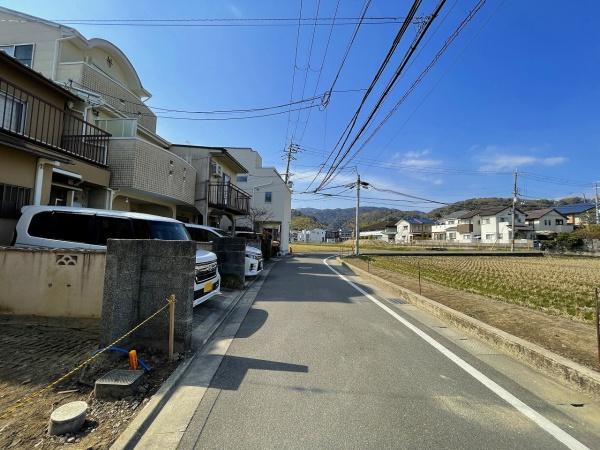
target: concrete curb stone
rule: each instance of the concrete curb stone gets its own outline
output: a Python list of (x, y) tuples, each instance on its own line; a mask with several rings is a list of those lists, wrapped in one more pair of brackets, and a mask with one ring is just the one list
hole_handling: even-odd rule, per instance
[(379, 285), (387, 288), (400, 295), (410, 303), (427, 311), (439, 318), (496, 346), (506, 352), (517, 357), (529, 365), (556, 379), (578, 390), (600, 398), (600, 374), (586, 367), (530, 342), (503, 331), (421, 295), (366, 271), (338, 258), (338, 261), (358, 275), (369, 279)]

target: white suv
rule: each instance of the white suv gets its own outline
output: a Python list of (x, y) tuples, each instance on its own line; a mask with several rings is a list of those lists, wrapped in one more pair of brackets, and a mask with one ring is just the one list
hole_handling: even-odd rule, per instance
[[(182, 223), (174, 219), (146, 214), (97, 209), (47, 206), (24, 206), (15, 230), (14, 245), (18, 247), (71, 248), (98, 250), (106, 249), (107, 239), (147, 239), (170, 240), (190, 240), (190, 237)], [(197, 305), (220, 293), (220, 277), (217, 267), (217, 259), (214, 253), (198, 249), (196, 253), (196, 261), (193, 306)]]
[[(198, 242), (211, 242), (214, 238), (223, 237), (228, 237), (223, 231), (217, 228), (194, 224), (185, 224), (185, 225), (192, 239)], [(245, 276), (257, 276), (263, 271), (263, 258), (261, 250), (251, 246), (247, 245), (245, 251)]]

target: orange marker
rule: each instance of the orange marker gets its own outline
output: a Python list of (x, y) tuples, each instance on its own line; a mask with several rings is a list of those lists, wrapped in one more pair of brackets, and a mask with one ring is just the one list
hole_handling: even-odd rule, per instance
[(135, 370), (139, 369), (138, 368), (138, 361), (137, 354), (136, 350), (130, 350), (129, 353), (129, 361), (130, 369)]

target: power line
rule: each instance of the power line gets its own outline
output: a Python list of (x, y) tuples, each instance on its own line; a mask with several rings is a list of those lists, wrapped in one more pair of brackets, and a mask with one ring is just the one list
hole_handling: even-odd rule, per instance
[(480, 0), (475, 6), (461, 22), (451, 35), (447, 39), (431, 61), (413, 82), (411, 86), (407, 89), (399, 100), (380, 122), (371, 133), (363, 142), (353, 155), (348, 160), (346, 164), (349, 164), (354, 158), (370, 141), (392, 116), (416, 88), (435, 65), (453, 42), (485, 4), (486, 0)]
[[(336, 6), (330, 30), (328, 36), (318, 74), (313, 93), (313, 96), (315, 96), (320, 82), (330, 43), (340, 3), (341, 0), (337, 0)], [(309, 110), (308, 113), (301, 136), (300, 137), (299, 142), (302, 142), (308, 126), (311, 116), (312, 110)]]
[[(421, 0), (415, 0), (410, 10), (406, 19), (402, 24), (393, 41), (391, 46), (386, 55), (377, 72), (363, 96), (355, 113), (346, 126), (342, 134), (329, 154), (307, 189), (309, 189), (321, 173), (326, 164), (327, 164), (346, 133), (349, 135), (355, 123), (362, 108), (375, 85), (376, 84), (396, 49), (410, 22), (414, 16), (420, 4)], [(348, 46), (340, 67), (332, 83), (330, 90), (334, 88), (347, 57), (351, 46), (358, 32), (359, 27), (358, 25)], [(363, 12), (364, 15), (370, 3), (370, 0), (365, 5)], [(333, 161), (335, 161), (339, 155), (341, 147)], [(318, 187), (323, 187), (322, 184)]]
[[(299, 43), (300, 31), (300, 26), (302, 18), (303, 0), (300, 0), (300, 7), (298, 19), (298, 23), (296, 37), (294, 57), (294, 61), (292, 73), (292, 80), (290, 92), (290, 103), (292, 103), (294, 90), (296, 70), (297, 70), (297, 60)], [(288, 112), (288, 118), (287, 122), (285, 139), (284, 144), (284, 148), (287, 144), (288, 138), (291, 121), (291, 106)]]
[[(317, 18), (318, 18), (321, 0), (317, 0), (316, 11), (314, 25), (310, 42), (309, 50), (308, 55), (307, 66), (304, 78), (301, 96), (299, 96), (303, 99), (309, 74), (312, 55), (316, 30)], [(298, 127), (299, 122), (301, 113), (299, 112), (294, 129), (291, 140), (294, 141)]]
[[(145, 107), (162, 112), (171, 112), (191, 114), (202, 114), (206, 115), (211, 114), (228, 114), (266, 111), (273, 109), (277, 109), (314, 101), (322, 99), (323, 95), (316, 96), (287, 103), (268, 106), (248, 108), (243, 108), (224, 110), (190, 110), (170, 108), (148, 105), (142, 102), (136, 102), (119, 97), (100, 90), (91, 89), (85, 85), (74, 80), (69, 80), (69, 84), (75, 84), (87, 91), (118, 100), (123, 103), (127, 103), (132, 105)], [(355, 90), (347, 90), (349, 92)]]
[(392, 90), (404, 69), (431, 25), (439, 13), (446, 1), (447, 0), (440, 0), (429, 18), (418, 31), (417, 35), (404, 56), (393, 77), (389, 80), (387, 85), (380, 97), (361, 127), (344, 153), (338, 161), (334, 160), (326, 175), (321, 182), (317, 190), (325, 184), (332, 177), (339, 166), (340, 165), (369, 125), (391, 90)]
[(422, 197), (412, 195), (389, 189), (380, 188), (374, 187), (376, 186), (371, 185), (372, 188), (378, 191), (391, 193), (402, 196), (418, 200), (421, 200), (430, 203), (434, 203), (444, 205), (451, 205), (448, 203), (429, 199)]

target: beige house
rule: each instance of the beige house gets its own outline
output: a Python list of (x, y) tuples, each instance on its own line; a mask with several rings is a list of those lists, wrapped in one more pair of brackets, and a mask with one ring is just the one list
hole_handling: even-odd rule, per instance
[(227, 148), (228, 152), (232, 154), (245, 168), (247, 172), (238, 172), (237, 177), (237, 182), (240, 187), (251, 194), (250, 214), (245, 217), (240, 217), (239, 224), (243, 227), (257, 231), (269, 236), (280, 243), (280, 249), (283, 254), (287, 254), (289, 250), (291, 215), (291, 188), (285, 182), (274, 166), (263, 166), (262, 158), (258, 152), (250, 148)]
[(194, 206), (194, 189), (196, 182), (196, 171), (192, 166), (169, 150), (171, 144), (156, 134), (156, 116), (144, 103), (151, 95), (144, 87), (135, 69), (125, 54), (113, 44), (103, 39), (88, 39), (72, 28), (5, 8), (0, 7), (0, 49), (76, 94), (86, 102), (80, 106), (80, 111), (86, 121), (91, 122), (112, 135), (106, 162), (112, 175), (110, 183), (111, 193), (110, 207), (121, 210), (144, 212), (194, 221), (198, 213)]
[(83, 120), (78, 110), (83, 102), (74, 94), (36, 72), (12, 57), (0, 51), (0, 246), (9, 244), (22, 206), (29, 204), (75, 206), (106, 208), (110, 200), (109, 180), (110, 176), (107, 166), (107, 156), (110, 134)]
[(405, 243), (420, 240), (429, 240), (432, 236), (432, 227), (437, 223), (433, 220), (428, 218), (415, 217), (411, 217), (400, 220), (396, 224), (397, 232), (395, 236), (396, 242)]
[(234, 231), (236, 222), (236, 216), (244, 216), (248, 214), (250, 202), (250, 194), (241, 189), (237, 185), (237, 174), (241, 173), (246, 174), (247, 170), (226, 148), (191, 145), (174, 144), (170, 147), (170, 151), (177, 155), (193, 167), (196, 171), (195, 194), (194, 204), (198, 214), (196, 222), (202, 224), (220, 228), (226, 231)]
[(536, 239), (552, 237), (559, 233), (573, 231), (574, 227), (573, 225), (567, 223), (567, 217), (560, 213), (555, 208), (544, 208), (526, 212), (526, 223), (531, 227)]

